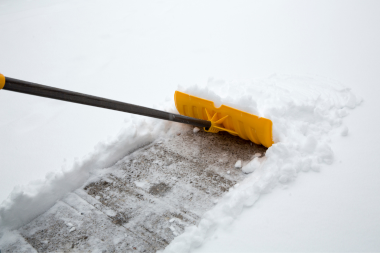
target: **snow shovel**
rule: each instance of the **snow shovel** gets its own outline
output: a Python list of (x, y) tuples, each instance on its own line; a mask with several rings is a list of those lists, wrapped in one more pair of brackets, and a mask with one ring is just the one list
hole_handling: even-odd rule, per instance
[(0, 74), (0, 89), (60, 100), (103, 108), (125, 112), (156, 118), (166, 120), (188, 124), (202, 128), (207, 132), (216, 133), (220, 131), (225, 131), (231, 134), (264, 146), (269, 147), (273, 144), (272, 137), (272, 121), (268, 119), (264, 118), (223, 105), (217, 109), (213, 102), (177, 91), (174, 94), (176, 108), (181, 115), (157, 110), (104, 98), (89, 95), (70, 91), (10, 78)]

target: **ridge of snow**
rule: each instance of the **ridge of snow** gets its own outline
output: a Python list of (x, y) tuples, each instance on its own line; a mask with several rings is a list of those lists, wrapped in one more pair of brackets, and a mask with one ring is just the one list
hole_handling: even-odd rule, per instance
[(215, 106), (221, 101), (226, 105), (271, 119), (273, 123), (273, 130), (275, 142), (266, 152), (265, 160), (258, 162), (256, 156), (248, 165), (254, 162), (254, 169), (246, 169), (246, 172), (253, 172), (250, 176), (230, 190), (218, 203), (214, 208), (206, 213), (198, 225), (187, 228), (183, 234), (175, 238), (172, 242), (163, 252), (189, 252), (198, 247), (206, 240), (211, 237), (216, 230), (230, 225), (239, 215), (244, 207), (249, 207), (255, 204), (261, 194), (267, 193), (276, 187), (285, 187), (296, 179), (299, 172), (320, 171), (321, 167), (329, 165), (333, 162), (334, 155), (330, 145), (332, 136), (345, 132), (346, 127), (342, 125), (342, 118), (348, 114), (347, 110), (352, 109), (359, 105), (362, 100), (356, 96), (347, 88), (331, 80), (319, 77), (279, 75), (274, 75), (266, 80), (223, 82), (210, 79), (206, 87), (194, 86), (180, 90), (189, 94), (216, 101)]
[[(172, 126), (171, 122), (157, 120), (144, 117), (137, 117), (131, 116), (132, 120), (127, 123), (117, 136), (113, 140), (106, 142), (101, 142), (95, 146), (94, 151), (89, 154), (81, 160), (77, 160), (71, 168), (63, 168), (60, 172), (47, 174), (45, 180), (41, 180), (33, 181), (29, 184), (21, 187), (15, 187), (7, 199), (2, 202), (0, 206), (0, 235), (6, 230), (16, 229), (28, 223), (36, 217), (47, 210), (68, 193), (78, 188), (89, 179), (96, 170), (102, 169), (111, 166), (128, 154), (141, 147), (153, 141), (158, 137), (166, 133), (170, 133)], [(175, 110), (169, 107), (163, 107), (159, 109), (165, 109), (169, 111)]]

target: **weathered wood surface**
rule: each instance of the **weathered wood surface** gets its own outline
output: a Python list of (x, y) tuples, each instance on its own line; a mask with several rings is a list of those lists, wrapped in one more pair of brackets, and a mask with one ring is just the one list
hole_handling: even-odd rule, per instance
[(187, 132), (165, 139), (159, 139), (127, 156), (110, 168), (105, 169), (82, 187), (58, 202), (46, 212), (18, 230), (20, 237), (19, 245), (10, 245), (1, 252), (15, 252), (23, 243), (40, 252), (155, 252), (166, 247), (174, 238), (182, 233), (187, 226), (196, 225), (206, 211), (213, 207), (222, 194), (238, 182), (244, 179), (244, 172), (234, 167), (237, 160), (249, 162), (257, 152), (264, 156), (266, 149), (225, 133), (213, 134), (202, 132), (194, 133), (190, 127)]

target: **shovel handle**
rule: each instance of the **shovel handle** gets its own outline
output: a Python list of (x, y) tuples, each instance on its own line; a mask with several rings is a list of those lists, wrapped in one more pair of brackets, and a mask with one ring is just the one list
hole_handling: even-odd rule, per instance
[(89, 95), (85, 94), (57, 88), (43, 85), (7, 77), (1, 74), (0, 75), (0, 89), (32, 95), (59, 100), (92, 106), (130, 113), (156, 118), (171, 121), (188, 124), (199, 127), (203, 127), (207, 128), (211, 127), (211, 122), (181, 115), (157, 110), (113, 100)]

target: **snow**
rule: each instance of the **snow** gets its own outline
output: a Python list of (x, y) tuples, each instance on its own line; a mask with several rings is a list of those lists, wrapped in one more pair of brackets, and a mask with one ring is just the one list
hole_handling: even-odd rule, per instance
[(256, 157), (252, 160), (242, 168), (243, 172), (247, 173), (251, 173), (255, 171), (257, 169), (259, 169), (264, 159), (263, 159)]
[(196, 127), (194, 127), (193, 132), (195, 133), (199, 132), (200, 128)]
[(149, 185), (148, 182), (144, 181), (140, 182), (138, 181), (136, 181), (134, 182), (137, 187), (142, 188), (147, 188), (148, 187), (149, 189)]
[(345, 126), (342, 131), (341, 134), (343, 136), (347, 136), (348, 134), (348, 128), (349, 127)]
[(233, 167), (237, 168), (241, 168), (242, 166), (242, 162), (243, 161), (239, 160), (235, 163), (235, 166)]
[[(276, 145), (268, 150), (265, 160), (258, 166), (259, 157), (252, 158), (256, 165), (245, 182), (234, 187), (201, 222), (198, 227), (191, 227), (168, 247), (167, 251), (185, 252), (304, 251), (380, 251), (378, 240), (380, 223), (378, 151), (380, 121), (378, 117), (379, 99), (378, 71), (380, 67), (379, 3), (375, 1), (248, 1), (234, 2), (212, 1), (172, 2), (168, 1), (149, 3), (116, 1), (37, 1), (5, 0), (0, 3), (0, 30), (4, 37), (0, 42), (0, 72), (8, 76), (151, 107), (173, 110), (172, 95), (178, 83), (180, 89), (213, 100), (217, 106), (223, 103), (273, 120)], [(92, 172), (111, 165), (136, 148), (156, 138), (170, 127), (166, 124), (104, 110), (0, 91), (0, 118), (0, 202), (1, 227), (14, 228), (26, 223), (48, 208), (67, 193), (82, 185)], [(6, 231), (1, 235), (0, 244), (7, 240), (21, 240), (14, 232)], [(343, 86), (327, 78), (315, 77), (306, 73), (322, 75), (340, 81)], [(156, 105), (165, 99), (171, 106)], [(243, 169), (249, 165), (242, 160)], [(95, 151), (86, 156), (93, 146)], [(271, 73), (292, 73), (285, 75)]]
[(16, 248), (9, 249), (12, 250), (14, 252), (20, 252), (37, 253), (37, 252), (31, 245), (27, 243), (23, 237), (16, 231), (5, 231), (0, 238), (0, 245), (2, 248), (3, 250), (3, 245), (6, 245), (11, 244), (16, 245)]

